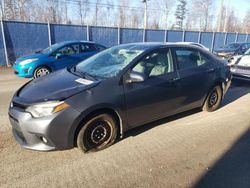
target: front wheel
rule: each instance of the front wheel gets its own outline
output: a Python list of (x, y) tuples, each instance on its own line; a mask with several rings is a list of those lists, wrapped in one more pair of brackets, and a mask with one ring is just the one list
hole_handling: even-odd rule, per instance
[(104, 149), (113, 144), (117, 136), (117, 123), (116, 121), (111, 115), (107, 114), (100, 114), (89, 119), (83, 126), (79, 132), (77, 138), (77, 144), (78, 148), (84, 152), (93, 151), (98, 151)]
[(33, 76), (34, 79), (48, 75), (51, 71), (50, 70), (50, 69), (44, 66), (40, 67), (39, 67), (35, 69)]
[(212, 91), (211, 91), (207, 97), (205, 102), (202, 108), (202, 110), (210, 112), (217, 110), (219, 108), (222, 98), (222, 91), (220, 86), (215, 86), (217, 87), (214, 87)]

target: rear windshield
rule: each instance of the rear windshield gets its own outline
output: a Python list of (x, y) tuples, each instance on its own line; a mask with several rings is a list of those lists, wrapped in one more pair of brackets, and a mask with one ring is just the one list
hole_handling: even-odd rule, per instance
[(235, 49), (236, 49), (240, 47), (240, 45), (236, 43), (230, 43), (232, 44), (228, 44), (221, 48), (226, 49), (232, 49), (230, 50)]

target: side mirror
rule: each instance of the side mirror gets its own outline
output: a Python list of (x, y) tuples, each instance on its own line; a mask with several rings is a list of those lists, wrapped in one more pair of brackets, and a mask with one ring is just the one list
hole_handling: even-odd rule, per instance
[(57, 59), (59, 59), (63, 56), (62, 53), (57, 53), (55, 57)]
[(143, 82), (145, 79), (145, 75), (141, 73), (137, 72), (131, 72), (129, 76), (129, 78), (128, 83), (139, 82)]

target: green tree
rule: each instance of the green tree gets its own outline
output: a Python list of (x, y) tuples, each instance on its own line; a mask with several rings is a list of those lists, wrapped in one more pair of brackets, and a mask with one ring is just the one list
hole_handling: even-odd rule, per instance
[(174, 28), (180, 30), (182, 30), (183, 29), (184, 21), (186, 17), (187, 8), (186, 10), (187, 1), (185, 0), (178, 0), (178, 4), (175, 12), (176, 22)]

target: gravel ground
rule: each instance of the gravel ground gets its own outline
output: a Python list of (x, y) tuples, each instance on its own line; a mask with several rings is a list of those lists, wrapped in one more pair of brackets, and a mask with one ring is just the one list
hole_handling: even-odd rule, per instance
[(119, 141), (109, 148), (96, 153), (84, 154), (76, 149), (65, 151), (43, 152), (31, 151), (23, 149), (15, 142), (12, 136), (7, 114), (8, 105), (16, 89), (29, 80), (18, 78), (8, 69), (0, 69), (0, 187), (105, 187), (199, 187), (250, 187), (250, 118), (249, 114), (250, 104), (250, 83), (239, 83), (231, 87), (226, 96), (220, 109), (212, 113), (202, 112), (198, 110), (193, 110), (133, 129), (125, 134), (125, 138)]

